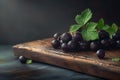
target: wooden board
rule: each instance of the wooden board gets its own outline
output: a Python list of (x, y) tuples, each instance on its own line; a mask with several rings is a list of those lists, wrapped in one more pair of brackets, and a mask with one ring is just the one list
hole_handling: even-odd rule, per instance
[(116, 57), (120, 57), (120, 50), (108, 51), (106, 51), (105, 59), (102, 60), (98, 59), (96, 55), (95, 56), (95, 52), (89, 52), (91, 51), (86, 52), (66, 53), (65, 53), (61, 50), (58, 49), (58, 50), (53, 49), (51, 45), (51, 40), (50, 38), (48, 39), (40, 40), (24, 43), (13, 46), (13, 48), (15, 56), (19, 56), (21, 55), (36, 61), (42, 62), (54, 65), (65, 68), (73, 70), (79, 72), (85, 73), (96, 76), (104, 78), (109, 79), (119, 80), (120, 78), (120, 62), (115, 62), (111, 61), (111, 58)]

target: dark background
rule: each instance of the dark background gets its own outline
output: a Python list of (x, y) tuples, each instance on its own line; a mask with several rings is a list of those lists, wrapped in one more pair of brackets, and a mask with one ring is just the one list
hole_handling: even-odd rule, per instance
[(50, 37), (56, 32), (64, 32), (69, 30), (69, 26), (72, 24), (74, 24), (74, 19), (75, 15), (80, 13), (82, 11), (87, 8), (89, 8), (92, 10), (93, 14), (92, 22), (93, 21), (97, 21), (102, 17), (104, 18), (105, 22), (106, 23), (110, 25), (114, 22), (118, 24), (120, 27), (120, 13), (119, 4), (120, 6), (119, 0), (0, 0), (0, 44), (15, 44), (23, 42), (35, 40)]

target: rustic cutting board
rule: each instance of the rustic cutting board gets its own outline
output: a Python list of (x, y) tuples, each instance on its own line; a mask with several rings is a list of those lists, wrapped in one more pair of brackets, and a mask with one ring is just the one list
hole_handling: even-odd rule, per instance
[(120, 78), (120, 62), (113, 62), (111, 59), (111, 58), (116, 57), (120, 57), (120, 50), (106, 51), (106, 54), (105, 59), (102, 60), (98, 59), (96, 55), (95, 56), (95, 52), (89, 52), (91, 51), (86, 52), (66, 53), (65, 53), (61, 50), (58, 49), (58, 50), (53, 49), (51, 45), (51, 39), (49, 38), (50, 39), (46, 39), (34, 41), (20, 44), (13, 46), (13, 48), (15, 56), (19, 56), (21, 55), (36, 61), (42, 62), (54, 65), (65, 68), (73, 70), (79, 72), (85, 73), (96, 76), (104, 78), (109, 79), (119, 80)]

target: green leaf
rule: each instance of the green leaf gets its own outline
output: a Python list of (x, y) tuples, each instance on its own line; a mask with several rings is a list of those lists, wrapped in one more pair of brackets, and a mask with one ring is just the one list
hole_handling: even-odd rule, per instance
[(96, 30), (97, 23), (93, 22), (88, 23), (86, 24), (86, 28), (83, 30), (82, 30), (81, 34), (82, 32), (83, 39), (87, 41), (91, 40), (95, 40), (98, 39), (98, 34)]
[(116, 33), (118, 31), (118, 27), (114, 22), (112, 25), (112, 30)]
[(114, 58), (112, 58), (112, 61), (117, 62), (119, 62), (120, 60), (120, 58), (118, 57)]
[(95, 31), (90, 31), (84, 30), (80, 33), (82, 33), (83, 39), (87, 41), (94, 40), (98, 39), (98, 33)]
[(111, 39), (112, 37), (112, 35), (117, 32), (118, 28), (118, 27), (114, 22), (111, 27), (109, 26), (105, 31), (109, 33), (110, 37)]
[(97, 28), (100, 30), (102, 30), (104, 26), (104, 19), (102, 18), (98, 21)]
[(70, 30), (68, 31), (72, 32), (75, 32), (81, 28), (83, 26), (75, 24), (71, 26), (70, 25)]
[(81, 14), (76, 16), (75, 19), (75, 20), (77, 24), (70, 26), (70, 30), (68, 31), (73, 32), (75, 32), (81, 28), (81, 27), (87, 23), (92, 16), (91, 10), (89, 9), (87, 9), (82, 12), (81, 13)]
[(28, 59), (26, 62), (26, 64), (31, 64), (32, 62), (32, 60)]
[(81, 13), (81, 14), (76, 16), (75, 19), (76, 23), (81, 25), (82, 26), (88, 22), (91, 18), (92, 17), (92, 13), (90, 9), (87, 9), (82, 12)]
[(111, 27), (108, 25), (104, 25), (102, 30), (106, 30), (105, 31), (109, 29)]
[(110, 27), (108, 30), (105, 30), (109, 33), (110, 37), (111, 39), (112, 37), (112, 36), (114, 33)]
[(94, 22), (90, 22), (86, 24), (86, 26), (87, 30), (92, 31), (94, 31), (97, 25), (98, 24)]

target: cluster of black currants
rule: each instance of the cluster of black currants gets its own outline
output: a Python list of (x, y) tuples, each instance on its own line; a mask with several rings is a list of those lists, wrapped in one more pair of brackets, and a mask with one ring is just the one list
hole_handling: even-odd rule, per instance
[(99, 39), (90, 41), (87, 41), (83, 40), (83, 38), (80, 32), (76, 32), (73, 34), (72, 34), (68, 32), (62, 33), (64, 34), (56, 33), (54, 34), (53, 39), (51, 43), (54, 48), (57, 49), (61, 49), (65, 52), (71, 52), (86, 51), (98, 51), (96, 52), (97, 56), (101, 59), (104, 58), (105, 54), (105, 51), (103, 50), (113, 49), (113, 48), (115, 49), (120, 48), (120, 33), (118, 33), (118, 32), (113, 35), (111, 40), (109, 36), (109, 35), (106, 31), (102, 30), (98, 31), (98, 33)]
[(84, 45), (82, 47), (83, 49), (87, 49), (88, 46), (86, 42), (83, 42), (83, 40), (82, 36), (80, 32), (77, 32), (72, 35), (70, 33), (66, 32), (62, 34), (58, 33), (54, 34), (52, 42), (52, 46), (56, 49), (62, 48), (61, 49), (65, 52), (74, 52), (79, 50), (80, 49), (80, 45)]

